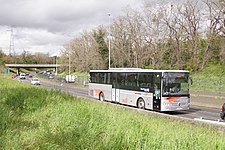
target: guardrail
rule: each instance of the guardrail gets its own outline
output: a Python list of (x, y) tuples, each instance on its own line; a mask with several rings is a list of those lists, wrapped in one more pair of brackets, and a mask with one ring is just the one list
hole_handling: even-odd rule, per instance
[[(89, 76), (75, 76), (75, 82), (69, 84), (74, 84), (87, 86), (89, 82)], [(41, 74), (37, 75), (43, 78), (47, 78), (53, 80), (57, 81), (55, 82), (66, 83), (66, 81), (65, 76), (58, 76), (43, 74)]]

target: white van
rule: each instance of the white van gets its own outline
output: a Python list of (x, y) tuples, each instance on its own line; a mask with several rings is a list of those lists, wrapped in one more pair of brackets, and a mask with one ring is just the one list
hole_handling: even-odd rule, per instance
[(20, 79), (26, 79), (26, 74), (24, 73), (20, 73)]
[(31, 84), (34, 85), (40, 85), (40, 82), (38, 78), (32, 78), (31, 80)]

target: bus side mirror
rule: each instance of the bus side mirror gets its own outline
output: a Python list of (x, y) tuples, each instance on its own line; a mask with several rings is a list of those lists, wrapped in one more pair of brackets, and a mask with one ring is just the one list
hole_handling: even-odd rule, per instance
[(193, 83), (193, 81), (191, 77), (189, 77), (188, 82), (191, 86)]

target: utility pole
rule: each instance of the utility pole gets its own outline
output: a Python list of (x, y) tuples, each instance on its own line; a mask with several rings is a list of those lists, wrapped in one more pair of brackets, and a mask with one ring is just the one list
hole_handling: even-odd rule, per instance
[(12, 26), (10, 30), (6, 30), (11, 32), (10, 39), (10, 44), (9, 51), (9, 55), (12, 55), (12, 52), (14, 56), (15, 55), (14, 44), (14, 39), (13, 28)]
[(69, 59), (69, 76), (71, 71), (70, 68), (71, 63), (70, 65), (71, 62), (70, 61), (71, 58), (70, 57), (70, 50), (71, 52), (70, 48), (71, 50), (70, 46), (71, 48), (70, 44), (70, 40), (69, 43), (68, 53), (69, 57), (68, 55)]

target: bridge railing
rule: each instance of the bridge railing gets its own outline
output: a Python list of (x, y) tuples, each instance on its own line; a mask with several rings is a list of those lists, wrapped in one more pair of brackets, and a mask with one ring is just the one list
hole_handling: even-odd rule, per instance
[(16, 68), (51, 68), (54, 67), (52, 68), (59, 67), (60, 67), (60, 64), (5, 64), (5, 67)]

